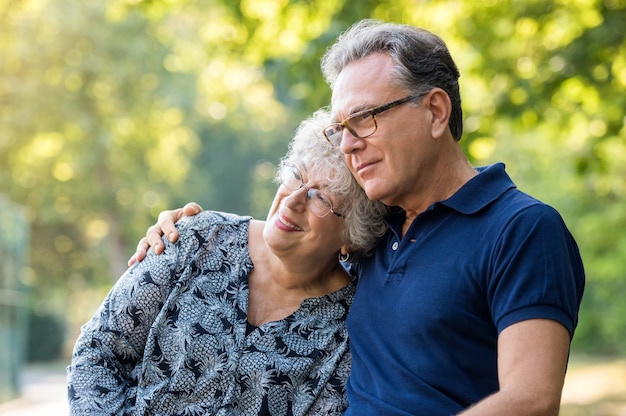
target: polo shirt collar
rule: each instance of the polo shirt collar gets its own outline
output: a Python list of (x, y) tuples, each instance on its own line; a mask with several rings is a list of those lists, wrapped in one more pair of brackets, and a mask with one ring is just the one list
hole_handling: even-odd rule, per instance
[(453, 196), (446, 200), (439, 202), (439, 204), (446, 206), (466, 215), (474, 214), (493, 202), (501, 196), (508, 190), (516, 187), (516, 186), (506, 172), (504, 163), (497, 163), (492, 165), (476, 168), (479, 174), (474, 177), (459, 189)]
[[(516, 186), (506, 172), (504, 163), (494, 163), (496, 164), (476, 168), (478, 174), (465, 184), (449, 199), (432, 204), (426, 211), (431, 211), (438, 205), (446, 206), (459, 212), (466, 215), (470, 215), (476, 213), (500, 197), (508, 190), (516, 187)], [(393, 207), (390, 215), (386, 220), (387, 224), (393, 232), (399, 235), (401, 228), (405, 218), (405, 211), (398, 207)]]

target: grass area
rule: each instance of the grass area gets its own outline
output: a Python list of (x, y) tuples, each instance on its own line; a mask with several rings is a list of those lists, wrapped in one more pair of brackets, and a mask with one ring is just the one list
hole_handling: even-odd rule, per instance
[(603, 358), (583, 356), (572, 356), (564, 386), (560, 416), (626, 416), (626, 358)]

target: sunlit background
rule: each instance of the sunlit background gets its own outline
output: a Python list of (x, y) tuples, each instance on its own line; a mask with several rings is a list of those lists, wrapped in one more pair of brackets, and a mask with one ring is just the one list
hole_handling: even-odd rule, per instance
[(626, 415), (626, 221), (626, 0), (499, 1), (355, 0), (180, 0), (0, 0), (0, 403), (15, 400), (24, 382), (24, 371), (49, 365), (61, 374), (79, 330), (123, 271), (135, 246), (160, 211), (195, 199), (202, 207), (264, 217), (274, 192), (273, 171), (300, 119), (330, 102), (330, 92), (319, 70), (319, 58), (340, 32), (356, 21), (366, 17), (415, 24), (444, 37), (460, 68), (465, 126), (463, 145), (475, 166), (502, 160), (520, 188), (558, 208), (580, 246), (589, 279), (573, 345), (571, 370), (591, 371), (587, 364), (607, 365), (597, 374), (612, 374), (609, 385), (625, 387), (590, 400), (584, 407), (573, 399), (562, 408), (565, 415)]

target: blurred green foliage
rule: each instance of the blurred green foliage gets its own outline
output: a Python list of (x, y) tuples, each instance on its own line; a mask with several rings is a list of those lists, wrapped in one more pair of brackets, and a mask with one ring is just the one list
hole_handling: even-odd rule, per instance
[(62, 316), (69, 328), (66, 348), (72, 344), (79, 324), (87, 319), (123, 269), (137, 242), (160, 211), (194, 199), (207, 208), (263, 217), (274, 193), (273, 170), (300, 119), (329, 102), (330, 92), (319, 71), (319, 58), (340, 32), (356, 21), (368, 17), (413, 24), (435, 31), (445, 39), (460, 67), (465, 124), (464, 147), (476, 166), (503, 160), (520, 188), (558, 208), (580, 245), (589, 278), (574, 349), (607, 353), (626, 353), (626, 304), (619, 299), (626, 290), (626, 116), (626, 42), (622, 31), (626, 18), (626, 0), (495, 1), (337, 0), (119, 0), (78, 2), (67, 0), (0, 0), (0, 192), (26, 208), (32, 231), (31, 265), (21, 278), (31, 289), (31, 309), (37, 314)]

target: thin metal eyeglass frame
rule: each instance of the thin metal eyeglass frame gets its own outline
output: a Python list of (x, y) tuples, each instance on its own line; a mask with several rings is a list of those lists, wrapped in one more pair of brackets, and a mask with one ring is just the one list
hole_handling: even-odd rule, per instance
[[(320, 189), (314, 188), (309, 187), (303, 180), (303, 176), (300, 170), (295, 166), (289, 163), (284, 163), (280, 168), (288, 167), (294, 171), (299, 175), (300, 180), (300, 184), (295, 190), (285, 185), (289, 189), (294, 193), (304, 187), (307, 192), (307, 205), (309, 200), (311, 200), (310, 192), (314, 191), (320, 193), (323, 197), (324, 195)], [(314, 210), (311, 210), (317, 217), (322, 218), (326, 217), (330, 212), (336, 216), (341, 218), (345, 218), (344, 215), (338, 212), (334, 211), (332, 203), (329, 198), (324, 197), (325, 200), (327, 200), (329, 205), (330, 205), (329, 210), (326, 214), (322, 215), (317, 214)], [(281, 184), (285, 184), (285, 182), (281, 179)]]
[[(333, 123), (324, 128), (323, 132), (324, 136), (329, 143), (334, 146), (336, 145), (330, 138), (327, 132), (328, 129), (333, 128), (338, 129), (340, 133), (346, 127), (354, 137), (361, 139), (369, 137), (377, 131), (378, 125), (377, 127), (376, 115), (402, 104), (421, 97), (426, 94), (418, 94), (416, 95), (410, 95), (403, 98), (371, 109), (358, 112), (351, 115), (341, 122)], [(370, 133), (366, 135), (360, 135), (349, 125), (349, 121), (357, 117), (361, 117), (365, 115), (371, 115), (374, 122), (374, 130)]]

